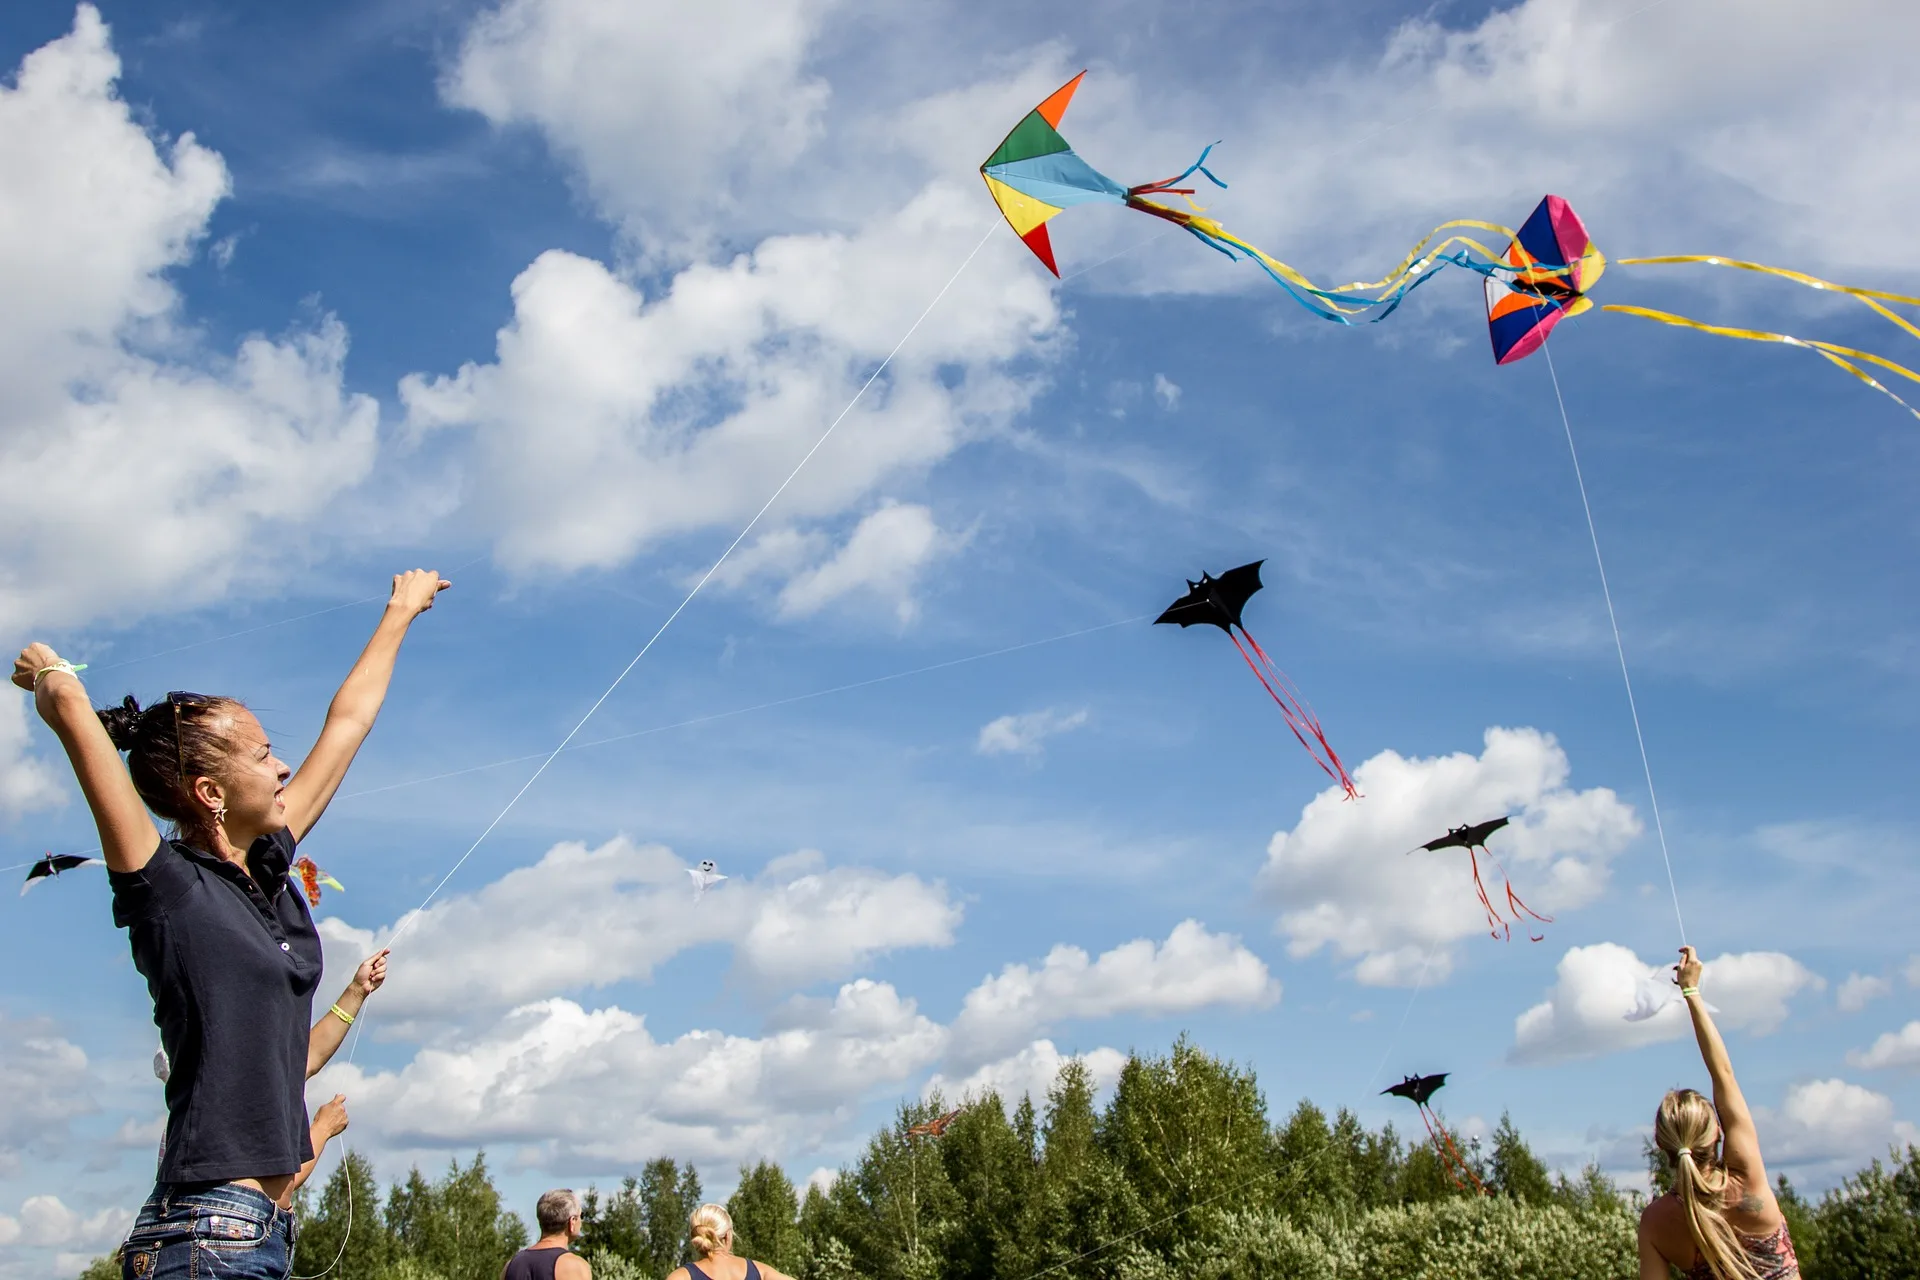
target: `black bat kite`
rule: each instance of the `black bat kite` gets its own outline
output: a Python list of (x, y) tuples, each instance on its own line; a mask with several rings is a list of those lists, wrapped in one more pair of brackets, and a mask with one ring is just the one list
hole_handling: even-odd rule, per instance
[(56, 878), (62, 873), (82, 866), (93, 865), (104, 865), (101, 859), (79, 855), (48, 855), (32, 864), (20, 893), (23, 896), (42, 881), (51, 878)]
[(1248, 600), (1262, 588), (1260, 569), (1264, 561), (1257, 561), (1225, 571), (1217, 579), (1204, 571), (1200, 581), (1187, 580), (1188, 590), (1156, 619), (1155, 624), (1172, 623), (1184, 628), (1198, 624), (1212, 625), (1226, 632), (1258, 679), (1280, 709), (1291, 732), (1328, 776), (1339, 782), (1349, 799), (1359, 799), (1360, 793), (1327, 739), (1316, 716), (1285, 674), (1277, 666), (1244, 625), (1241, 614)]
[[(1552, 923), (1552, 918), (1539, 915), (1524, 903), (1513, 890), (1510, 879), (1486, 846), (1487, 839), (1494, 832), (1509, 825), (1509, 817), (1503, 816), (1488, 821), (1451, 828), (1446, 835), (1419, 846), (1419, 850), (1434, 851), (1450, 848), (1463, 848), (1469, 852), (1474, 885), (1480, 902), (1487, 915), (1490, 937), (1511, 939), (1511, 923), (1518, 922), (1522, 913), (1544, 923)], [(1513, 918), (1510, 922), (1493, 906), (1478, 869), (1478, 853), (1485, 853), (1502, 875), (1507, 904)], [(1532, 941), (1541, 941), (1541, 936), (1528, 934)]]
[(1436, 1116), (1429, 1105), (1432, 1095), (1444, 1085), (1449, 1073), (1438, 1073), (1431, 1075), (1405, 1077), (1402, 1082), (1381, 1091), (1383, 1095), (1401, 1096), (1415, 1103), (1425, 1125), (1436, 1155), (1457, 1189), (1465, 1192), (1470, 1184), (1479, 1194), (1486, 1195), (1486, 1188), (1471, 1165), (1462, 1157), (1443, 1121)]
[(1438, 1073), (1433, 1075), (1405, 1077), (1402, 1082), (1381, 1091), (1382, 1095), (1392, 1095), (1406, 1098), (1423, 1108), (1435, 1092), (1444, 1085), (1449, 1073)]

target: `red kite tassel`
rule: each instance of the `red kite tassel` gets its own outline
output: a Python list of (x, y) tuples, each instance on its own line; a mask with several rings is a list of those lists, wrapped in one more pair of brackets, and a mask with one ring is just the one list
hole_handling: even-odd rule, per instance
[[(1348, 799), (1361, 798), (1356, 786), (1326, 737), (1318, 720), (1291, 682), (1260, 646), (1254, 637), (1242, 627), (1239, 634), (1228, 632), (1246, 662), (1281, 710), (1291, 731), (1323, 771), (1340, 783)], [(1254, 658), (1255, 653), (1266, 667), (1265, 672)], [(1246, 645), (1242, 644), (1240, 635), (1245, 635)]]
[[(1503, 877), (1506, 901), (1516, 923), (1522, 913), (1542, 923), (1553, 923), (1553, 918), (1540, 915), (1525, 904), (1512, 889), (1510, 877), (1501, 864), (1489, 854), (1490, 858)], [(1535, 935), (1528, 931), (1529, 939), (1536, 942), (1543, 940), (1543, 935)]]
[(1506, 922), (1492, 905), (1477, 867), (1477, 854), (1474, 849), (1469, 848), (1470, 860), (1474, 887), (1488, 919), (1490, 936), (1498, 940), (1505, 933), (1510, 941), (1510, 932)]
[[(1469, 1182), (1479, 1195), (1487, 1194), (1486, 1188), (1472, 1168), (1462, 1157), (1443, 1124), (1437, 1124), (1428, 1107), (1422, 1106), (1420, 1110), (1436, 1152), (1456, 1188), (1465, 1192)], [(1461, 1174), (1468, 1180), (1462, 1182)]]

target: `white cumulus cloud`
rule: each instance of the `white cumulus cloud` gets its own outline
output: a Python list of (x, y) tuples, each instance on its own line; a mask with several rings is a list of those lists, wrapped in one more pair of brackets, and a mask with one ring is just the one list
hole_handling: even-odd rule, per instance
[(330, 972), (345, 972), (403, 928), (387, 985), (375, 1000), (382, 1035), (406, 1031), (413, 1020), (443, 1018), (449, 1010), (492, 1009), (650, 976), (657, 966), (688, 948), (706, 944), (730, 945), (740, 970), (757, 982), (780, 982), (790, 989), (841, 976), (890, 949), (950, 946), (962, 912), (942, 884), (855, 868), (826, 868), (817, 857), (784, 860), (759, 878), (737, 874), (696, 903), (689, 892), (684, 861), (664, 847), (615, 838), (593, 849), (578, 841), (556, 844), (535, 864), (515, 870), (471, 893), (446, 898), (379, 929), (356, 928), (335, 915), (320, 922)]
[(1045, 739), (1083, 727), (1089, 720), (1089, 711), (1083, 708), (1068, 712), (1053, 707), (1034, 712), (1004, 715), (981, 727), (976, 740), (976, 751), (983, 755), (1013, 754), (1035, 757), (1041, 755)]
[(480, 112), (495, 124), (536, 126), (581, 177), (601, 212), (639, 238), (690, 237), (721, 213), (737, 213), (741, 189), (795, 161), (817, 134), (829, 86), (804, 68), (807, 51), (831, 5), (827, 0), (717, 0), (693, 8), (657, 0), (506, 0), (476, 17), (441, 88), (448, 102)]
[[(1629, 1023), (1624, 1016), (1633, 1005), (1636, 984), (1643, 978), (1671, 980), (1672, 962), (1644, 962), (1622, 945), (1605, 942), (1567, 950), (1557, 965), (1555, 984), (1546, 998), (1517, 1017), (1511, 1059), (1525, 1063), (1543, 1063), (1595, 1056), (1688, 1036), (1691, 1023), (1681, 1003), (1669, 1004), (1649, 1019)], [(1704, 963), (1700, 990), (1719, 1011), (1714, 1018), (1719, 1026), (1764, 1035), (1777, 1030), (1789, 1014), (1789, 1000), (1802, 990), (1825, 984), (1791, 956), (1776, 952), (1749, 952), (1721, 956)]]
[(990, 1091), (996, 1093), (1011, 1113), (1022, 1097), (1031, 1097), (1037, 1107), (1042, 1108), (1063, 1064), (1076, 1058), (1086, 1065), (1097, 1092), (1110, 1088), (1116, 1082), (1128, 1056), (1112, 1047), (1101, 1047), (1079, 1054), (1062, 1054), (1050, 1039), (1039, 1039), (1006, 1057), (983, 1065), (961, 1078), (950, 1078), (937, 1072), (929, 1080), (924, 1092), (930, 1094), (937, 1089), (950, 1103), (982, 1096)]
[(1851, 973), (1840, 984), (1836, 992), (1836, 1004), (1844, 1012), (1859, 1012), (1873, 1001), (1890, 995), (1892, 991), (1892, 981), (1880, 976)]
[(70, 1120), (96, 1110), (87, 1054), (47, 1020), (0, 1017), (0, 1097), (7, 1101), (0, 1109), (0, 1174), (12, 1173), (35, 1156), (44, 1154), (65, 1140)]
[(779, 605), (784, 616), (804, 617), (818, 612), (831, 603), (857, 593), (874, 596), (890, 604), (900, 623), (911, 622), (918, 612), (913, 592), (922, 572), (948, 542), (926, 506), (888, 503), (860, 521), (845, 543), (826, 559), (794, 576), (780, 592)]
[(0, 625), (9, 631), (116, 618), (220, 598), (245, 574), (284, 574), (287, 556), (249, 554), (263, 537), (302, 526), (370, 472), (376, 449), (377, 404), (343, 388), (346, 329), (328, 317), (296, 328), (284, 338), (250, 337), (231, 355), (202, 351), (166, 273), (191, 259), (229, 182), (222, 160), (186, 133), (169, 141), (146, 130), (116, 90), (120, 67), (97, 9), (81, 5), (70, 33), (27, 55), (11, 85), (0, 85), (0, 226), (0, 294), (8, 298), (0, 329), (0, 474), (12, 478), (0, 513)]
[(1124, 943), (1094, 958), (1081, 948), (1057, 944), (1038, 967), (1011, 963), (969, 991), (953, 1024), (952, 1062), (968, 1068), (1005, 1054), (1062, 1021), (1126, 1014), (1166, 1015), (1211, 1006), (1268, 1007), (1280, 999), (1281, 985), (1264, 963), (1233, 936), (1212, 933), (1195, 920), (1178, 923), (1163, 943), (1144, 938)]
[[(492, 363), (467, 363), (451, 376), (408, 375), (399, 391), (413, 430), (460, 430), (472, 436), (466, 507), (492, 533), (500, 562), (517, 571), (614, 566), (665, 537), (708, 528), (737, 529), (756, 513), (840, 414), (973, 244), (981, 225), (965, 194), (938, 187), (853, 234), (776, 236), (728, 263), (689, 266), (652, 298), (599, 262), (557, 250), (541, 254), (513, 283), (514, 316), (499, 333)], [(982, 270), (966, 274), (782, 496), (776, 521), (819, 521), (866, 506), (880, 484), (938, 463), (969, 437), (1012, 419), (1034, 388), (1016, 366), (1045, 351), (1058, 317), (1056, 300), (1031, 274)], [(836, 554), (801, 571), (781, 600), (784, 611), (803, 615), (850, 591), (872, 585), (903, 601), (917, 571), (944, 544), (927, 509), (905, 504), (873, 510)]]
[[(1273, 836), (1259, 884), (1283, 906), (1277, 925), (1297, 958), (1331, 946), (1341, 957), (1358, 959), (1353, 973), (1363, 984), (1404, 985), (1443, 978), (1452, 968), (1451, 943), (1487, 932), (1465, 849), (1406, 852), (1459, 825), (1513, 814), (1513, 824), (1491, 837), (1492, 854), (1510, 874), (1517, 896), (1546, 916), (1590, 902), (1605, 884), (1610, 861), (1641, 829), (1633, 810), (1606, 787), (1574, 792), (1566, 785), (1572, 768), (1554, 737), (1531, 728), (1488, 728), (1482, 754), (1409, 759), (1385, 750), (1352, 770), (1365, 801), (1347, 802), (1338, 788), (1328, 788), (1306, 806), (1296, 827)], [(1482, 853), (1480, 869), (1495, 902), (1503, 902), (1495, 860)]]
[(1873, 1157), (1884, 1158), (1890, 1145), (1920, 1142), (1920, 1133), (1912, 1123), (1896, 1118), (1894, 1103), (1887, 1096), (1837, 1078), (1800, 1082), (1789, 1087), (1777, 1109), (1755, 1108), (1755, 1119), (1770, 1166), (1825, 1166), (1835, 1171), (1849, 1171)]
[(368, 1071), (348, 1063), (331, 1066), (310, 1087), (314, 1097), (344, 1091), (353, 1102), (356, 1127), (373, 1130), (384, 1144), (407, 1147), (525, 1144), (539, 1147), (551, 1161), (614, 1168), (669, 1150), (701, 1163), (738, 1161), (755, 1153), (804, 1149), (850, 1119), (853, 1107), (876, 1087), (897, 1085), (938, 1058), (947, 1034), (888, 984), (862, 979), (844, 985), (832, 1000), (796, 1000), (780, 1026), (761, 1038), (695, 1030), (663, 1043), (649, 1033), (644, 1016), (615, 1007), (593, 1010), (557, 998), (523, 1006), (468, 1036), (434, 1043), (396, 1071)]
[(25, 697), (7, 696), (0, 700), (0, 814), (16, 815), (58, 806), (64, 803), (67, 795), (54, 770), (29, 752), (29, 700)]
[(1895, 1068), (1909, 1070), (1920, 1068), (1920, 1021), (1911, 1021), (1897, 1031), (1882, 1033), (1868, 1049), (1849, 1051), (1846, 1061), (1857, 1067), (1872, 1069)]
[(68, 1207), (56, 1195), (45, 1194), (27, 1197), (16, 1216), (0, 1214), (0, 1244), (44, 1248), (76, 1248), (105, 1249), (117, 1243), (131, 1226), (135, 1216), (132, 1210), (121, 1207), (109, 1207), (84, 1215)]

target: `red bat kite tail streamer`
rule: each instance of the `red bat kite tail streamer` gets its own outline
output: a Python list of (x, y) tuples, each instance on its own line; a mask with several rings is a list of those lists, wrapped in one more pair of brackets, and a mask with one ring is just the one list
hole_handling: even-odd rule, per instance
[[(1339, 782), (1349, 799), (1361, 798), (1357, 788), (1334, 749), (1328, 741), (1316, 716), (1299, 696), (1297, 690), (1250, 633), (1243, 626), (1239, 629), (1252, 649), (1252, 655), (1232, 630), (1228, 633), (1246, 661), (1282, 711), (1292, 732), (1327, 775)], [(1254, 658), (1256, 654), (1268, 670), (1263, 672)], [(1306, 740), (1310, 734), (1320, 750)], [(1270, 681), (1267, 672), (1271, 672), (1274, 680)]]

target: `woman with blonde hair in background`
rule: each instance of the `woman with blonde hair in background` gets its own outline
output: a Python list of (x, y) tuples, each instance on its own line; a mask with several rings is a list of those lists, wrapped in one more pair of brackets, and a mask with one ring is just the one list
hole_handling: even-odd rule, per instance
[(708, 1203), (700, 1206), (690, 1217), (689, 1243), (696, 1260), (672, 1272), (667, 1280), (791, 1280), (787, 1276), (770, 1266), (733, 1255), (733, 1225), (728, 1211), (718, 1204)]
[(1683, 947), (1675, 972), (1713, 1088), (1712, 1102), (1691, 1088), (1669, 1091), (1656, 1112), (1654, 1137), (1671, 1170), (1673, 1189), (1648, 1203), (1639, 1220), (1640, 1280), (1668, 1280), (1670, 1266), (1680, 1269), (1688, 1280), (1799, 1280), (1800, 1271), (1785, 1219), (1768, 1182), (1753, 1121), (1730, 1064), (1727, 1050), (1698, 991), (1702, 965), (1692, 947)]

